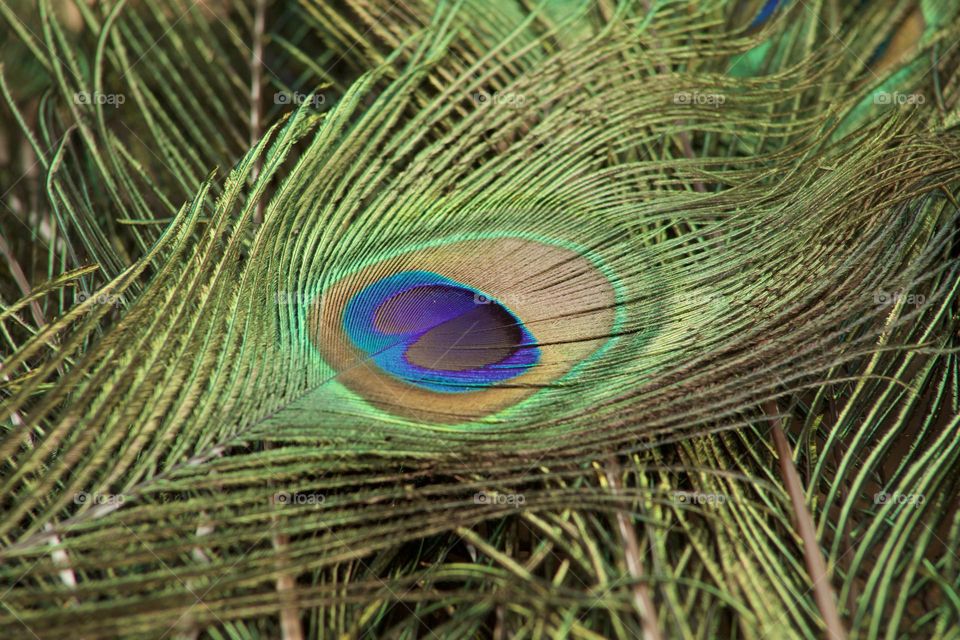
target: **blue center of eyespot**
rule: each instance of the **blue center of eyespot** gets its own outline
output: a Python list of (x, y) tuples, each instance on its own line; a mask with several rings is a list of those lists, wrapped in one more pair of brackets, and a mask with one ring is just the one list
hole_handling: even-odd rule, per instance
[(439, 392), (458, 393), (477, 391), (519, 376), (539, 361), (540, 351), (533, 336), (514, 313), (505, 306), (467, 285), (429, 271), (406, 271), (379, 280), (367, 286), (348, 301), (343, 314), (344, 329), (354, 345), (365, 353), (382, 370), (416, 386)]

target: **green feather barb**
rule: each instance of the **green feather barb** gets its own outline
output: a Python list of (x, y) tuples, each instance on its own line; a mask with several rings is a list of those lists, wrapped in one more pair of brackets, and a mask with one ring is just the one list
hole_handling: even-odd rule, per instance
[(958, 363), (958, 82), (960, 26), (953, 2), (518, 1), (461, 0), (51, 3), (0, 3), (4, 31), (0, 171), (5, 211), (0, 233), (0, 637), (162, 638), (955, 638), (960, 624), (960, 367)]

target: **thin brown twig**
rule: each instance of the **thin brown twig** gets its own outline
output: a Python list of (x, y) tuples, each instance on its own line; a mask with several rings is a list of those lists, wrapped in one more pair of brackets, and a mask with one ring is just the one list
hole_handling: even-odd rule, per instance
[[(639, 545), (633, 524), (623, 511), (617, 511), (616, 516), (617, 530), (624, 548), (624, 554), (628, 573), (636, 582), (633, 588), (634, 598), (634, 603), (641, 620), (644, 640), (662, 640), (656, 613), (656, 608), (648, 587), (642, 580), (644, 573), (644, 568)], [(606, 476), (613, 495), (620, 495), (622, 486), (619, 477), (620, 469), (615, 459), (611, 459), (606, 470)]]
[[(29, 296), (32, 290), (24, 272), (10, 249), (5, 237), (0, 233), (0, 252), (7, 261), (11, 275), (24, 296)], [(31, 313), (37, 326), (41, 328), (46, 322), (42, 310), (37, 300), (33, 300), (30, 304)], [(26, 422), (17, 410), (10, 415), (14, 425), (19, 427)], [(4, 372), (3, 379), (8, 382), (11, 378)], [(29, 433), (28, 438), (32, 447), (33, 437)]]
[[(262, 126), (261, 122), (262, 118), (262, 89), (263, 79), (262, 75), (263, 39), (265, 27), (266, 0), (256, 0), (255, 7), (251, 53), (250, 118), (250, 144), (253, 148), (260, 138)], [(254, 225), (259, 226), (263, 219), (263, 206), (262, 199), (257, 203), (254, 215)], [(251, 173), (251, 178), (255, 183), (260, 171), (260, 160), (258, 159)]]
[(802, 540), (806, 567), (811, 578), (814, 597), (825, 623), (828, 640), (846, 640), (847, 634), (837, 610), (837, 598), (829, 578), (825, 560), (817, 539), (812, 517), (807, 507), (802, 483), (792, 459), (792, 450), (781, 425), (778, 406), (775, 400), (770, 400), (763, 404), (763, 411), (771, 421), (773, 438), (779, 461), (781, 477), (790, 498), (798, 532)]
[[(281, 533), (275, 533), (272, 537), (273, 548), (279, 553), (277, 564), (285, 572), (276, 578), (275, 587), (282, 600), (282, 607), (280, 611), (281, 631), (282, 640), (303, 640), (304, 636), (300, 620), (300, 611), (296, 602), (296, 582), (293, 576), (287, 571), (289, 568), (283, 559), (289, 545), (289, 537)], [(275, 525), (277, 519), (273, 517)]]
[[(289, 536), (275, 530), (281, 520), (276, 511), (283, 506), (277, 499), (278, 494), (274, 494), (270, 500), (273, 511), (271, 515), (271, 527), (275, 532), (272, 536), (272, 543), (274, 550), (278, 552), (275, 561), (277, 567), (282, 573), (275, 579), (275, 587), (281, 598), (280, 623), (282, 640), (303, 640), (304, 636), (300, 618), (300, 609), (297, 603), (296, 588), (296, 578), (291, 566), (287, 555), (289, 544)], [(273, 449), (271, 442), (264, 442), (264, 449), (269, 450)]]
[[(8, 244), (4, 236), (0, 233), (0, 252), (7, 262), (12, 276), (14, 280), (25, 297), (31, 295), (32, 289), (23, 270), (10, 249)], [(35, 322), (38, 327), (47, 324), (38, 301), (34, 300), (30, 304), (31, 312)]]
[[(71, 589), (75, 589), (77, 585), (76, 575), (73, 571), (69, 556), (65, 550), (56, 548), (61, 544), (61, 540), (59, 536), (54, 535), (49, 541), (49, 545), (55, 548), (51, 553), (52, 560), (55, 566), (60, 567), (59, 574), (62, 583)], [(47, 523), (44, 528), (48, 531), (52, 530), (51, 524)], [(75, 603), (76, 599), (71, 599)]]

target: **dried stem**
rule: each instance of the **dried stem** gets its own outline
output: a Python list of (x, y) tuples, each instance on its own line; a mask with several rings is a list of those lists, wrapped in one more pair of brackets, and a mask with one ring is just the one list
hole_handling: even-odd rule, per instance
[[(642, 580), (644, 573), (643, 560), (633, 524), (623, 511), (617, 511), (616, 516), (617, 530), (623, 546), (625, 559), (628, 572), (636, 582), (633, 587), (634, 597), (634, 605), (643, 624), (643, 640), (662, 640), (657, 618), (656, 608), (648, 587)], [(606, 476), (613, 495), (620, 495), (622, 488), (619, 476), (620, 469), (615, 459), (611, 459), (608, 464)]]
[(791, 501), (797, 528), (802, 540), (806, 567), (811, 578), (814, 597), (826, 625), (827, 637), (831, 640), (845, 640), (847, 635), (837, 609), (837, 598), (829, 578), (825, 560), (818, 542), (812, 517), (807, 507), (802, 483), (792, 459), (791, 447), (782, 428), (777, 405), (775, 400), (769, 400), (763, 406), (764, 411), (771, 421), (774, 444), (778, 454), (781, 477)]
[[(253, 148), (260, 138), (262, 126), (262, 89), (263, 79), (262, 75), (263, 39), (265, 27), (266, 0), (256, 0), (253, 28), (251, 54), (250, 115), (250, 144)], [(263, 221), (263, 208), (262, 199), (257, 203), (254, 215), (254, 225), (259, 226)], [(251, 173), (252, 180), (256, 181), (260, 171), (260, 160), (258, 159)]]

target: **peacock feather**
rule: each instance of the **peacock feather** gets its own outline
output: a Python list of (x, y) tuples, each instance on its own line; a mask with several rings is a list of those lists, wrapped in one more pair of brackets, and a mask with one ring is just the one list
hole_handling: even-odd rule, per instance
[(0, 637), (233, 639), (374, 638), (745, 638), (960, 638), (960, 210), (960, 7), (952, 0), (251, 0), (112, 0), (103, 2), (2, 0), (0, 153)]

